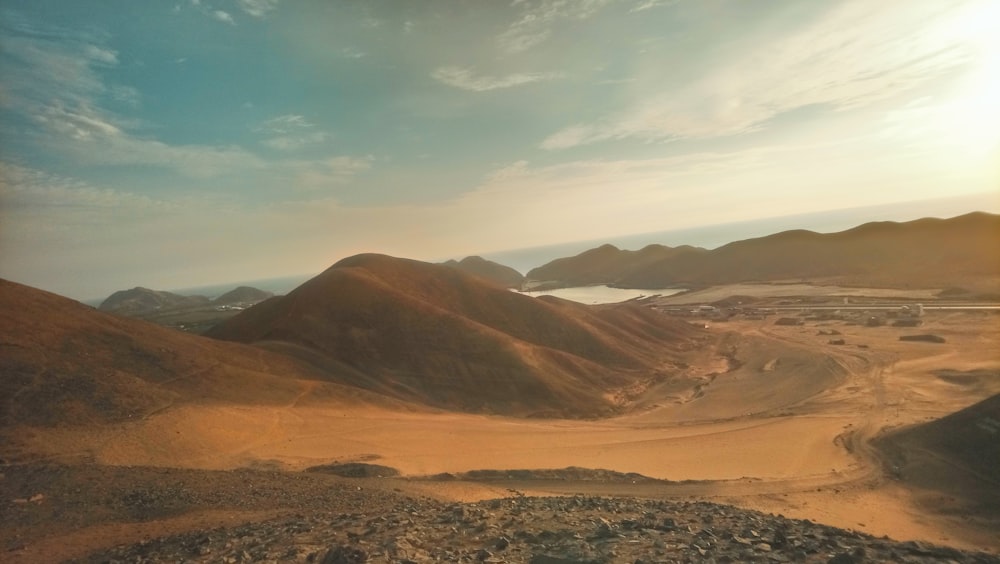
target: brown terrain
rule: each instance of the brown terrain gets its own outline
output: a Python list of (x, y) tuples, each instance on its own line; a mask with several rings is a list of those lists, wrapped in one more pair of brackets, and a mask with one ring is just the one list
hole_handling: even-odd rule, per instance
[(638, 251), (621, 250), (609, 243), (572, 257), (556, 259), (540, 267), (533, 269), (526, 274), (526, 279), (532, 282), (532, 289), (543, 289), (549, 287), (567, 287), (609, 283), (615, 283), (638, 272), (643, 272), (659, 264), (668, 262), (678, 257), (699, 255), (709, 252), (702, 248), (683, 246), (674, 248), (656, 244), (649, 245)]
[(552, 286), (573, 286), (593, 284), (614, 284), (622, 287), (652, 289), (679, 287), (698, 288), (745, 282), (766, 282), (808, 280), (828, 284), (870, 287), (940, 288), (974, 286), (976, 291), (994, 291), (1000, 280), (1000, 215), (979, 212), (948, 219), (927, 218), (903, 223), (887, 222), (870, 223), (839, 233), (823, 234), (802, 230), (791, 231), (731, 243), (710, 251), (695, 249), (646, 248), (641, 251), (621, 251), (606, 245), (567, 259), (559, 259), (529, 272), (526, 278)]
[(378, 255), (360, 255), (341, 261), (287, 295), (263, 303), (208, 331), (210, 337), (249, 343), (307, 361), (339, 381), (415, 403), (454, 410), (524, 416), (553, 416), (574, 417), (607, 415), (620, 411), (636, 391), (681, 371), (682, 356), (706, 343), (707, 334), (686, 322), (663, 316), (643, 307), (591, 308), (559, 299), (536, 299), (498, 287), (450, 267)]
[(272, 297), (273, 293), (246, 286), (240, 286), (214, 299), (198, 295), (190, 296), (138, 287), (113, 293), (98, 306), (99, 310), (117, 315), (141, 319), (176, 329), (199, 334), (248, 307)]
[[(365, 254), (341, 261), (288, 295), (263, 302), (215, 328), (207, 338), (100, 312), (59, 296), (0, 281), (0, 561), (394, 562), (459, 561), (562, 563), (658, 561), (853, 562), (997, 562), (1000, 551), (1000, 486), (996, 475), (1000, 421), (1000, 317), (996, 311), (902, 277), (878, 288), (744, 283), (613, 306), (594, 307), (516, 294), (451, 267)], [(950, 286), (988, 289), (987, 275), (949, 281)], [(934, 335), (936, 340), (900, 340), (914, 335)]]
[(459, 261), (449, 260), (443, 264), (483, 278), (507, 288), (520, 289), (524, 280), (524, 276), (516, 270), (508, 266), (484, 259), (478, 256), (469, 256)]

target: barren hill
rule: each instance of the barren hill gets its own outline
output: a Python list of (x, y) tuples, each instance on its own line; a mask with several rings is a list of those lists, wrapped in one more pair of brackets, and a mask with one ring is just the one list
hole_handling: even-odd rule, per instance
[(211, 337), (259, 344), (307, 359), (350, 384), (411, 401), (454, 409), (525, 415), (590, 416), (611, 413), (618, 407), (613, 394), (662, 375), (681, 350), (693, 348), (702, 335), (700, 329), (640, 307), (592, 308), (556, 299), (537, 299), (511, 292), (454, 268), (372, 254), (346, 258), (287, 295), (257, 305), (208, 332)]
[(122, 290), (114, 293), (102, 302), (98, 308), (103, 311), (130, 316), (141, 316), (151, 314), (161, 310), (203, 306), (210, 303), (209, 298), (202, 296), (184, 296), (164, 291), (153, 290), (141, 287), (136, 287), (129, 290)]
[(221, 305), (240, 304), (255, 304), (274, 296), (272, 292), (260, 290), (256, 288), (245, 286), (240, 286), (212, 300), (213, 304)]
[(651, 289), (679, 286), (706, 286), (745, 282), (761, 282), (806, 279), (819, 282), (882, 287), (957, 287), (994, 288), (1000, 281), (1000, 215), (978, 212), (948, 219), (926, 218), (908, 222), (874, 222), (836, 233), (822, 234), (804, 230), (796, 230), (731, 243), (710, 251), (680, 247), (667, 254), (664, 247), (652, 246), (632, 253), (606, 245), (574, 257), (559, 259), (528, 273), (528, 278), (535, 280), (554, 280), (565, 286), (601, 283), (611, 283), (624, 287)]
[(526, 279), (561, 286), (579, 286), (606, 283), (615, 283), (635, 272), (679, 256), (698, 255), (707, 252), (703, 249), (686, 245), (674, 248), (655, 244), (649, 245), (638, 251), (621, 250), (609, 243), (572, 257), (556, 259), (527, 273)]
[(442, 264), (450, 266), (491, 281), (507, 288), (520, 288), (524, 279), (523, 275), (513, 268), (476, 256), (470, 256), (458, 261), (450, 260)]
[[(193, 336), (145, 322), (100, 312), (70, 299), (0, 279), (0, 433), (17, 425), (48, 426), (88, 425), (137, 419), (157, 411), (187, 402), (219, 402), (264, 405), (289, 403), (303, 393), (302, 379), (323, 379), (323, 375), (301, 362), (255, 348)], [(309, 386), (319, 397), (349, 396), (354, 393), (335, 385), (318, 382)]]

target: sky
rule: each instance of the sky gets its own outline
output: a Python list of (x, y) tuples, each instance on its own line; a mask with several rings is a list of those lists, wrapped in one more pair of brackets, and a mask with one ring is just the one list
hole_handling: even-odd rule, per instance
[(211, 0), (135, 1), (6, 0), (0, 4), (0, 277), (83, 300), (131, 287), (175, 288), (318, 272), (345, 256), (370, 251), (431, 261), (579, 241), (790, 217), (814, 218), (828, 211), (878, 209), (893, 221), (1000, 208), (1000, 36), (994, 33), (1000, 7), (996, 0), (773, 1), (713, 0)]

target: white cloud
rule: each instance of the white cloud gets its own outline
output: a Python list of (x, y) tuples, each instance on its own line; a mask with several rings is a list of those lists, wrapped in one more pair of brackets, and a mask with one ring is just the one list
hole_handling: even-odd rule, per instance
[(246, 13), (256, 18), (264, 18), (277, 8), (281, 0), (238, 0), (238, 6)]
[(601, 139), (600, 134), (594, 126), (579, 124), (564, 129), (546, 138), (541, 144), (541, 148), (551, 150), (565, 149), (595, 141)]
[(373, 155), (359, 157), (349, 156), (337, 156), (315, 161), (307, 161), (292, 163), (296, 173), (295, 177), (297, 186), (307, 190), (317, 190), (345, 183), (359, 174), (370, 169), (374, 160)]
[(212, 17), (218, 21), (231, 25), (235, 25), (235, 21), (232, 16), (232, 15), (225, 11), (221, 10), (215, 10), (211, 12)]
[(579, 124), (558, 132), (543, 141), (541, 147), (555, 149), (612, 139), (633, 138), (652, 140), (676, 138), (698, 138), (734, 135), (758, 129), (768, 120), (782, 113), (812, 105), (824, 105), (837, 109), (860, 108), (897, 95), (968, 62), (971, 50), (958, 37), (935, 37), (932, 29), (949, 14), (937, 3), (877, 3), (855, 0), (830, 11), (821, 19), (791, 35), (762, 42), (719, 67), (707, 69), (701, 78), (679, 88), (665, 83), (627, 109), (590, 124)]
[(54, 99), (77, 101), (89, 100), (108, 91), (94, 67), (98, 64), (109, 64), (117, 59), (114, 52), (80, 39), (68, 38), (59, 43), (40, 38), (21, 36), (4, 37), (3, 45), (7, 56), (15, 63), (5, 70), (4, 85), (7, 96), (5, 102), (9, 105), (23, 107)]
[(284, 151), (292, 151), (310, 145), (324, 142), (331, 138), (330, 134), (324, 131), (316, 131), (312, 129), (316, 126), (307, 120), (304, 116), (296, 114), (287, 114), (268, 119), (255, 130), (267, 133), (271, 136), (261, 141), (262, 144), (273, 149)]
[(312, 133), (294, 136), (286, 135), (280, 135), (263, 140), (261, 143), (271, 148), (283, 151), (292, 151), (310, 145), (324, 142), (332, 137), (326, 132), (317, 131)]
[(82, 181), (29, 168), (6, 162), (0, 162), (0, 198), (4, 203), (4, 208), (9, 210), (37, 207), (56, 207), (118, 209), (126, 208), (131, 211), (162, 207), (168, 204), (137, 194), (96, 188)]
[(676, 4), (680, 0), (644, 0), (629, 10), (629, 13), (634, 13), (644, 11), (649, 9), (668, 6)]
[(93, 45), (86, 45), (84, 52), (87, 58), (94, 62), (101, 63), (105, 65), (114, 66), (118, 64), (118, 57), (116, 52), (112, 50), (98, 47)]
[(261, 131), (266, 131), (274, 133), (287, 133), (291, 131), (298, 131), (305, 128), (311, 128), (315, 125), (311, 123), (303, 116), (296, 114), (286, 114), (269, 119), (262, 123), (258, 130)]
[(444, 84), (465, 90), (480, 92), (506, 88), (542, 81), (556, 79), (562, 77), (562, 73), (516, 73), (503, 76), (477, 76), (468, 68), (452, 66), (445, 66), (434, 70), (431, 76)]
[(520, 17), (496, 38), (497, 45), (506, 53), (517, 53), (525, 51), (546, 41), (551, 34), (553, 25), (561, 20), (572, 19), (587, 19), (613, 0), (542, 0), (535, 2), (515, 2), (514, 7), (523, 5)]
[(76, 140), (87, 140), (105, 137), (114, 137), (122, 135), (122, 130), (117, 126), (109, 122), (108, 118), (92, 108), (84, 106), (69, 109), (57, 103), (43, 108), (33, 116), (35, 120), (50, 130), (60, 135), (66, 135)]
[(365, 57), (366, 53), (357, 49), (349, 47), (347, 47), (340, 50), (341, 57), (349, 59), (359, 59)]

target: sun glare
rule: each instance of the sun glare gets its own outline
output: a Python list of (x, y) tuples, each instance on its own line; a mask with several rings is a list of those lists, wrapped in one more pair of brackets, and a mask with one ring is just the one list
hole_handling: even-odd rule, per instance
[(1000, 36), (996, 32), (996, 23), (1000, 21), (1000, 2), (986, 0), (972, 4), (938, 28), (930, 40), (940, 42), (944, 46), (959, 45), (970, 51), (970, 68), (951, 97), (938, 107), (935, 118), (935, 129), (947, 136), (949, 142), (962, 151), (967, 151), (969, 156), (995, 156), (1000, 145)]

